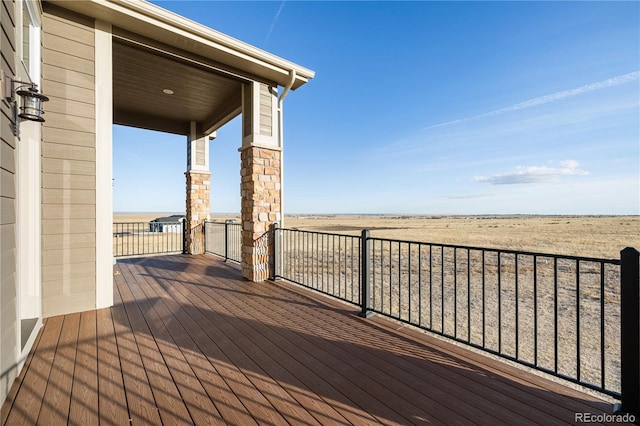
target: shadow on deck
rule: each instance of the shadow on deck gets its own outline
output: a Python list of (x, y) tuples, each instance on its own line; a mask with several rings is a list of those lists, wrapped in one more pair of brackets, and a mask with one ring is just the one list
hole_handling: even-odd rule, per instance
[(2, 424), (201, 424), (415, 424), (419, 423), (466, 424), (550, 424), (575, 423), (575, 413), (603, 414), (612, 412), (611, 404), (524, 371), (378, 317), (363, 319), (357, 315), (358, 310), (285, 282), (250, 283), (241, 277), (238, 269), (214, 256), (174, 256), (120, 260), (114, 269), (115, 304), (112, 308), (48, 318), (20, 375), (15, 382), (2, 409)]

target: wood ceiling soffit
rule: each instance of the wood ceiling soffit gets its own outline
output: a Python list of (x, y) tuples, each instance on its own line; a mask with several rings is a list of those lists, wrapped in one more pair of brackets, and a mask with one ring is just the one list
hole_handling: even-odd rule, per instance
[(212, 131), (218, 129), (242, 113), (242, 97), (240, 91), (234, 93), (222, 103), (220, 107), (213, 111), (208, 118), (202, 121), (202, 128), (198, 129), (198, 133)]
[(141, 113), (120, 108), (115, 108), (113, 118), (114, 124), (121, 125), (169, 133), (183, 135), (188, 135), (190, 130), (189, 122), (156, 117)]
[(196, 67), (200, 67), (238, 81), (244, 83), (251, 81), (257, 81), (272, 86), (277, 86), (276, 82), (261, 77), (238, 69), (225, 64), (181, 49), (128, 31), (114, 26), (113, 31), (113, 37), (114, 43), (128, 44), (132, 46), (172, 58), (174, 60), (183, 62)]

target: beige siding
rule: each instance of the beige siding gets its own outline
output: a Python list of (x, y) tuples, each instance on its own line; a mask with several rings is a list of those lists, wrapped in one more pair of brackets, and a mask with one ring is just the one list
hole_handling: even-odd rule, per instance
[(201, 139), (197, 139), (199, 140), (194, 141), (196, 148), (196, 165), (203, 166), (207, 165), (206, 164), (206, 143), (208, 143), (208, 141)]
[(95, 162), (85, 161), (79, 161), (64, 159), (43, 157), (42, 162), (42, 171), (46, 173), (71, 173), (75, 175), (95, 176)]
[(43, 235), (42, 240), (42, 245), (43, 253), (48, 250), (61, 250), (65, 249), (69, 250), (77, 248), (83, 248), (95, 250), (96, 242), (95, 234), (91, 233), (84, 233), (80, 234), (61, 234)]
[[(0, 102), (0, 208), (2, 209), (0, 227), (0, 370), (2, 374), (0, 378), (0, 403), (6, 399), (6, 393), (17, 373), (16, 356), (19, 344), (17, 340), (18, 332), (16, 277), (17, 262), (16, 255), (15, 154), (16, 139), (11, 131), (12, 117), (10, 106), (3, 98)], [(0, 66), (6, 75), (11, 77), (15, 75), (15, 17), (15, 1), (1, 1), (0, 6)]]
[(91, 20), (45, 4), (42, 26), (43, 56), (42, 60), (43, 90), (51, 99), (47, 106), (46, 122), (43, 126), (42, 164), (42, 279), (43, 317), (95, 308), (96, 259), (95, 246), (95, 151), (94, 24)]
[(267, 136), (272, 136), (272, 118), (273, 114), (272, 99), (272, 95), (269, 86), (264, 84), (260, 84), (260, 134)]
[(78, 131), (73, 131), (66, 129), (60, 129), (49, 127), (43, 129), (43, 138), (44, 138), (51, 143), (55, 143), (80, 146), (94, 147), (95, 141), (94, 133), (90, 133)]

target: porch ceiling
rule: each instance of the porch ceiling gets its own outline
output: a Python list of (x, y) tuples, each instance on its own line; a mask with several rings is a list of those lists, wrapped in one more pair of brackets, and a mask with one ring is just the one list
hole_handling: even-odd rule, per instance
[[(240, 41), (143, 0), (87, 0), (79, 1), (57, 0), (43, 0), (44, 4), (62, 8), (94, 19), (101, 24), (111, 26), (113, 38), (113, 83), (114, 123), (186, 135), (190, 133), (190, 121), (196, 121), (198, 137), (216, 130), (241, 112), (241, 87), (244, 82), (257, 81), (274, 86), (291, 86), (291, 90), (296, 90), (315, 76), (313, 71)], [(173, 95), (163, 94), (164, 89), (173, 90)]]
[[(191, 121), (197, 122), (197, 131), (200, 135), (219, 125), (221, 120), (227, 121), (240, 113), (241, 103), (241, 81), (174, 57), (123, 42), (113, 41), (113, 89), (114, 123), (178, 134), (189, 135)], [(171, 90), (173, 94), (167, 94), (163, 90)]]

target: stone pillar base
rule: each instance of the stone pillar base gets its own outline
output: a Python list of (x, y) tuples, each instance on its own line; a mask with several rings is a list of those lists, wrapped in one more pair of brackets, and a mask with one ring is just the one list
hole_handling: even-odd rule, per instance
[(202, 254), (205, 252), (204, 235), (204, 221), (210, 217), (210, 173), (204, 172), (189, 171), (185, 173), (186, 177), (186, 222), (185, 220), (186, 232), (185, 251), (190, 254)]
[(280, 180), (281, 154), (279, 150), (252, 146), (241, 149), (241, 184), (242, 204), (241, 209), (242, 231), (242, 251), (241, 255), (243, 276), (251, 281), (258, 282), (266, 280), (274, 275), (273, 266), (273, 240), (270, 230), (272, 224), (281, 220), (281, 187)]

